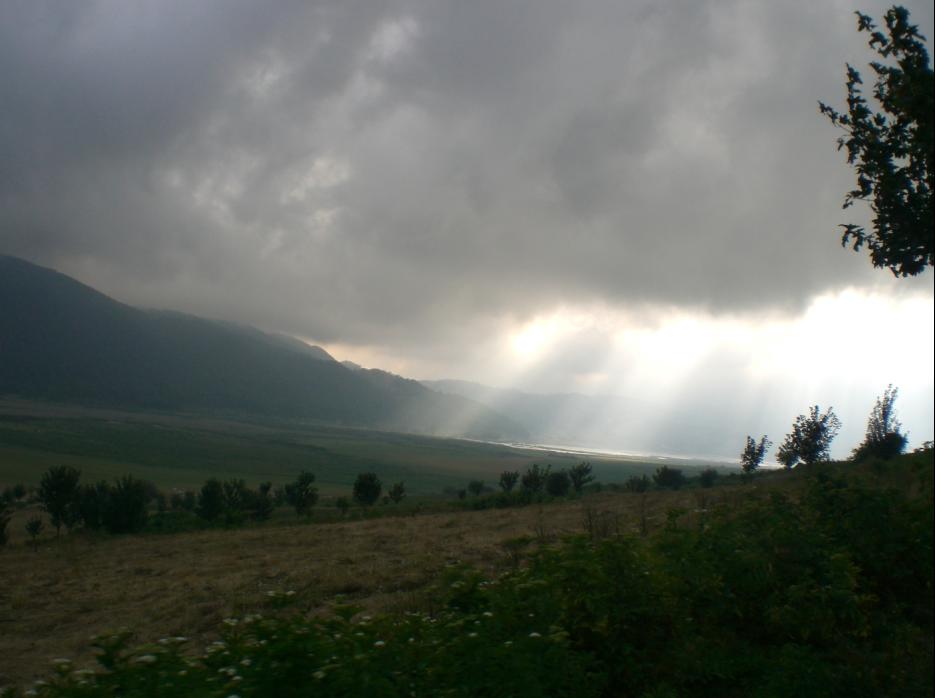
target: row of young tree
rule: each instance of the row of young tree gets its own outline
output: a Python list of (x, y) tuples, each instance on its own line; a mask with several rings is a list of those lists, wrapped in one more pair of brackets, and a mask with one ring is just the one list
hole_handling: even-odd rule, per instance
[[(842, 425), (840, 420), (830, 407), (823, 413), (818, 405), (810, 406), (807, 414), (800, 415), (795, 419), (790, 432), (779, 446), (776, 453), (777, 461), (789, 470), (800, 464), (809, 465), (830, 460), (830, 448)], [(894, 406), (899, 390), (890, 384), (881, 396), (877, 398), (868, 420), (865, 438), (852, 453), (852, 460), (857, 462), (871, 458), (887, 459), (903, 453), (908, 443), (908, 437), (901, 431), (902, 425), (896, 418)], [(749, 475), (761, 466), (772, 443), (765, 434), (758, 441), (751, 436), (747, 436), (746, 444), (741, 454), (741, 468)]]
[[(310, 517), (319, 497), (314, 473), (301, 471), (294, 481), (274, 489), (271, 482), (263, 482), (256, 488), (250, 488), (243, 479), (208, 479), (197, 493), (190, 491), (175, 491), (168, 498), (151, 483), (128, 475), (117, 479), (113, 485), (104, 481), (81, 485), (81, 471), (69, 466), (52, 466), (42, 477), (38, 488), (31, 493), (22, 485), (9, 486), (0, 495), (0, 546), (8, 540), (7, 526), (10, 520), (9, 507), (32, 493), (59, 536), (63, 527), (69, 531), (78, 527), (115, 534), (135, 533), (145, 528), (154, 507), (160, 514), (170, 510), (191, 512), (204, 522), (237, 525), (249, 520), (262, 521), (269, 519), (276, 508), (288, 505), (301, 517)], [(353, 484), (351, 499), (340, 497), (334, 502), (343, 515), (353, 502), (366, 509), (376, 503), (383, 492), (383, 485), (376, 473), (360, 473)], [(405, 483), (397, 482), (388, 489), (383, 501), (398, 503), (405, 497)], [(26, 531), (34, 542), (45, 527), (41, 516), (34, 516), (26, 522)]]

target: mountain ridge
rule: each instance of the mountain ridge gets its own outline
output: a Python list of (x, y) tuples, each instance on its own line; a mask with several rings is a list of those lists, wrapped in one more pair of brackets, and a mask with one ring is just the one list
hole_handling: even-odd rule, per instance
[(507, 417), (466, 398), (438, 393), (414, 381), (373, 369), (352, 372), (322, 349), (291, 337), (263, 332), (258, 329), (168, 310), (141, 309), (120, 302), (64, 274), (15, 257), (0, 254), (0, 394), (103, 406), (212, 411), (317, 419), (324, 422), (434, 435), (493, 439), (523, 436), (526, 431)]

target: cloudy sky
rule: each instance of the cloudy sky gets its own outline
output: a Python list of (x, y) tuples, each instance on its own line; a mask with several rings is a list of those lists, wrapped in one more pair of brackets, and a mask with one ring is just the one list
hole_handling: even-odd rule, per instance
[[(902, 389), (897, 406), (914, 444), (933, 437), (933, 276), (897, 280), (839, 244), (838, 224), (865, 218), (865, 211), (840, 211), (854, 176), (835, 147), (836, 132), (817, 112), (817, 100), (843, 105), (845, 61), (864, 68), (871, 58), (848, 1), (600, 0), (313, 2), (169, 1), (9, 2), (0, 5), (0, 251), (52, 266), (129, 303), (228, 319), (306, 338), (339, 357), (421, 378), (458, 378), (526, 389), (641, 396), (660, 429), (675, 428), (666, 415), (698, 408), (728, 444), (753, 431), (779, 437), (809, 404), (833, 405), (845, 421), (839, 456), (859, 441), (872, 401), (891, 381)], [(931, 2), (907, 4), (925, 37), (933, 36)], [(858, 8), (879, 18), (888, 5), (875, 0)]]

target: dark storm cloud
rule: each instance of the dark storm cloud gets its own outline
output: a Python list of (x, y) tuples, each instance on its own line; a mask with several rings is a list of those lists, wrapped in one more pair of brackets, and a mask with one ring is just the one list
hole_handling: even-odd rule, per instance
[[(845, 60), (861, 65), (869, 58), (848, 7), (840, 3), (675, 3), (455, 2), (368, 3), (147, 2), (5, 3), (0, 18), (0, 250), (53, 265), (128, 301), (219, 316), (328, 341), (394, 346), (415, 356), (471, 344), (473, 338), (561, 303), (658, 304), (734, 312), (796, 307), (816, 293), (846, 284), (889, 283), (859, 255), (842, 252), (836, 240), (842, 195), (852, 175), (834, 148), (835, 132), (817, 115), (816, 100), (841, 101)], [(918, 2), (911, 13), (930, 37), (932, 9)]]

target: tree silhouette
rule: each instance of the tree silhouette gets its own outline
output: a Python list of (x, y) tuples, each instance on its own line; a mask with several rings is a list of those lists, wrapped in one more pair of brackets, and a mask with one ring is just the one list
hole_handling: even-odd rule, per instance
[(382, 484), (375, 473), (361, 473), (357, 477), (353, 486), (353, 499), (363, 506), (371, 506), (378, 500), (382, 491)]
[(885, 13), (886, 32), (878, 31), (871, 17), (858, 12), (858, 30), (870, 33), (869, 46), (890, 63), (870, 62), (876, 76), (873, 95), (881, 110), (875, 111), (863, 95), (861, 74), (852, 66), (847, 64), (847, 113), (842, 113), (819, 101), (820, 111), (836, 126), (844, 130), (846, 134), (838, 139), (838, 148), (847, 150), (847, 161), (856, 169), (857, 185), (845, 195), (844, 209), (849, 208), (857, 201), (867, 201), (874, 215), (872, 233), (855, 224), (843, 224), (842, 247), (850, 242), (855, 250), (867, 245), (873, 266), (889, 268), (897, 276), (917, 275), (933, 264), (933, 213), (932, 209), (933, 173), (933, 72), (929, 65), (929, 57), (916, 26), (909, 23), (909, 12), (901, 7), (893, 7)]
[(777, 458), (787, 469), (796, 466), (800, 461), (807, 465), (829, 460), (830, 445), (840, 429), (842, 423), (830, 407), (824, 414), (820, 413), (819, 405), (811, 406), (808, 415), (799, 415), (794, 423), (791, 431), (777, 450)]
[(894, 404), (898, 393), (898, 389), (889, 384), (882, 396), (877, 399), (868, 420), (866, 433), (864, 441), (854, 450), (852, 456), (854, 460), (861, 460), (868, 457), (874, 456), (886, 459), (901, 454), (907, 444), (907, 437), (901, 433), (901, 425), (895, 415)]

